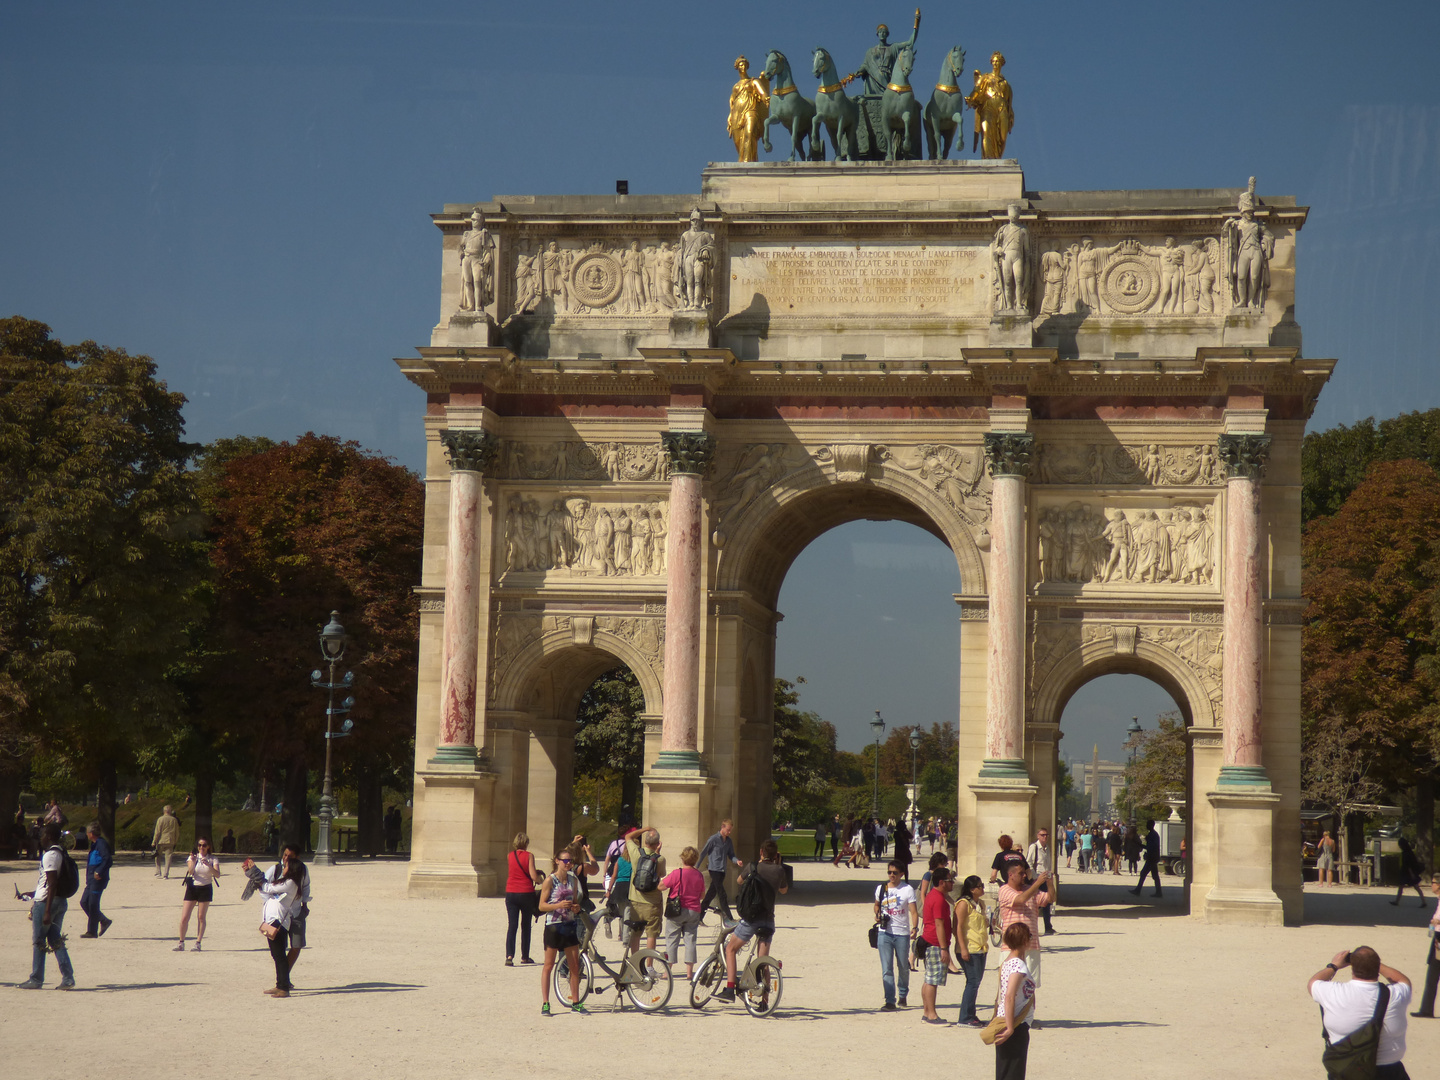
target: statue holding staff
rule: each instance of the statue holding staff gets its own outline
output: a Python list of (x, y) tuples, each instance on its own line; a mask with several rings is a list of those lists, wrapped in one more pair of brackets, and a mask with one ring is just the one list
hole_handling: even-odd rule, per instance
[(733, 64), (741, 76), (732, 89), (727, 131), (735, 145), (740, 163), (757, 161), (757, 144), (766, 130), (769, 112), (770, 90), (768, 77), (763, 74), (755, 78), (748, 77), (748, 60), (740, 55)]

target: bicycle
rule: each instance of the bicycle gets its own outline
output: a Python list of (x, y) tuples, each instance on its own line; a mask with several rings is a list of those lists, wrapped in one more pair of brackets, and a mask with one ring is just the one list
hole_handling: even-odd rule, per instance
[[(656, 950), (644, 948), (624, 957), (617, 971), (599, 953), (595, 943), (596, 923), (587, 916), (581, 919), (586, 931), (581, 944), (579, 990), (578, 998), (571, 1000), (568, 959), (562, 952), (553, 969), (552, 983), (557, 999), (567, 1007), (584, 1001), (594, 988), (595, 970), (598, 965), (605, 977), (612, 978), (617, 995), (627, 994), (635, 1006), (645, 1012), (657, 1011), (667, 1006), (673, 991), (673, 976), (665, 955)], [(623, 926), (632, 931), (644, 930), (645, 920), (623, 920)], [(625, 1006), (622, 997), (620, 1007)]]
[[(772, 1015), (778, 1007), (783, 991), (782, 964), (775, 958), (753, 952), (756, 938), (752, 938), (740, 951), (750, 950), (750, 959), (741, 966), (741, 955), (737, 953), (737, 995), (751, 1016), (764, 1017)], [(727, 975), (724, 946), (734, 928), (722, 927), (710, 954), (702, 963), (691, 980), (690, 1003), (693, 1008), (701, 1010), (726, 983)]]

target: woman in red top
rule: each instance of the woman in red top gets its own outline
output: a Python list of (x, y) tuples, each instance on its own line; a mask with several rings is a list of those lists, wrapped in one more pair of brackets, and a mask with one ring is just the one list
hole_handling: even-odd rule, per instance
[(513, 849), (507, 860), (508, 871), (505, 896), (508, 921), (505, 966), (514, 966), (517, 925), (520, 929), (522, 965), (534, 964), (530, 951), (532, 920), (536, 912), (536, 886), (544, 879), (544, 875), (537, 872), (533, 857), (528, 851), (529, 836), (523, 831), (516, 834), (513, 841)]

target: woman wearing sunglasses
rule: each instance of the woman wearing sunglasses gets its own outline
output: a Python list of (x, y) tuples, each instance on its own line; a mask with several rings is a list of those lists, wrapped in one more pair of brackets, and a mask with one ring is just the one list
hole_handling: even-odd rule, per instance
[(561, 851), (553, 860), (555, 872), (546, 877), (540, 893), (539, 910), (547, 915), (544, 936), (545, 955), (542, 973), (542, 1015), (551, 1016), (550, 1000), (551, 976), (558, 954), (563, 951), (566, 955), (571, 989), (572, 1011), (582, 1014), (588, 1012), (580, 1001), (579, 983), (581, 968), (579, 952), (580, 881), (572, 871), (573, 858), (569, 851)]
[(214, 882), (220, 875), (220, 866), (218, 858), (214, 856), (208, 839), (200, 838), (186, 864), (185, 891), (179, 928), (179, 943), (173, 951), (185, 952), (186, 937), (192, 910), (197, 910), (197, 936), (193, 951), (200, 952), (206, 928), (206, 919), (208, 908), (213, 899)]

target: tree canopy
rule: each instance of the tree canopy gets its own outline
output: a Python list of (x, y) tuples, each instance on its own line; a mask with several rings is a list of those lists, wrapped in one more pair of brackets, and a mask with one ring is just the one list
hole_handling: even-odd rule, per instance
[(1141, 731), (1126, 741), (1125, 750), (1136, 750), (1134, 761), (1128, 764), (1125, 771), (1126, 787), (1115, 801), (1118, 809), (1125, 813), (1133, 813), (1138, 818), (1152, 817), (1160, 821), (1168, 818), (1171, 812), (1170, 798), (1184, 796), (1186, 785), (1186, 750), (1185, 725), (1178, 712), (1171, 710), (1157, 716), (1157, 729)]

